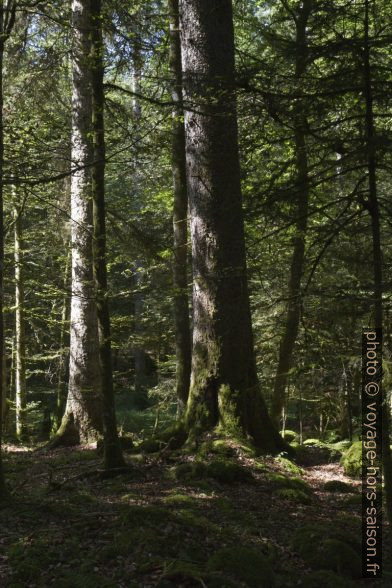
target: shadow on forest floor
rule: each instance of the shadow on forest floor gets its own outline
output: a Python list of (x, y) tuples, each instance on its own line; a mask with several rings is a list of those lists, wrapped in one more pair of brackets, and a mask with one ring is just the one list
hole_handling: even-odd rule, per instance
[[(107, 479), (94, 474), (101, 464), (92, 448), (61, 449), (45, 453), (9, 446), (5, 458), (7, 477), (14, 494), (9, 504), (0, 510), (0, 585), (16, 588), (31, 587), (81, 588), (198, 586), (211, 588), (226, 587), (345, 587), (361, 585), (354, 563), (341, 560), (342, 542), (349, 561), (358, 558), (357, 544), (361, 542), (359, 483), (344, 476), (340, 464), (330, 464), (302, 469), (282, 458), (252, 458), (234, 445), (225, 455), (205, 455), (202, 463), (177, 454), (128, 455), (127, 459), (133, 466), (129, 474)], [(317, 551), (324, 542), (330, 549), (334, 544), (340, 554), (329, 554), (336, 572), (318, 570), (331, 564), (314, 561), (321, 556)], [(387, 574), (383, 582), (369, 582), (375, 586), (391, 586), (391, 575)]]

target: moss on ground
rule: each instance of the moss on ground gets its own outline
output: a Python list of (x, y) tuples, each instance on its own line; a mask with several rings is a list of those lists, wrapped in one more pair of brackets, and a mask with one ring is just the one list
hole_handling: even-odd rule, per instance
[(345, 474), (351, 477), (357, 478), (361, 476), (362, 468), (362, 441), (358, 441), (353, 443), (349, 449), (344, 453), (341, 459), (341, 465), (343, 466)]
[(347, 507), (348, 506), (358, 506), (362, 504), (362, 495), (360, 494), (352, 494), (354, 495), (346, 496), (342, 504)]
[(196, 461), (179, 464), (169, 469), (169, 477), (173, 478), (179, 481), (183, 481), (188, 482), (208, 478), (220, 483), (231, 484), (241, 482), (253, 482), (253, 477), (250, 471), (236, 462), (232, 460), (222, 458), (218, 458), (207, 462), (203, 461)]
[(310, 567), (316, 570), (329, 570), (351, 578), (359, 578), (361, 574), (361, 540), (355, 535), (332, 526), (328, 526), (319, 524), (321, 525), (310, 525), (298, 529), (292, 538), (292, 546)]
[(295, 460), (299, 465), (308, 466), (315, 466), (339, 461), (342, 454), (343, 453), (333, 446), (329, 445), (318, 439), (309, 439), (295, 449)]
[(152, 439), (146, 439), (139, 444), (136, 449), (138, 453), (156, 453), (160, 451), (163, 447), (164, 446), (164, 442), (160, 441), (161, 440), (150, 438)]
[(189, 506), (187, 507), (197, 506), (198, 500), (186, 494), (177, 493), (177, 492), (167, 496), (163, 500), (164, 504), (179, 506)]
[(287, 430), (283, 431), (280, 431), (281, 436), (288, 442), (291, 443), (294, 441), (299, 441), (299, 434), (294, 431), (285, 429)]
[(166, 562), (165, 567), (160, 579), (159, 586), (164, 587), (165, 585), (165, 581), (170, 581), (169, 586), (178, 585), (187, 585), (194, 580), (196, 584), (194, 585), (205, 585), (203, 580), (206, 576), (206, 572), (198, 565), (192, 562), (178, 560), (174, 559), (174, 560)]
[(284, 457), (280, 456), (276, 458), (275, 457), (276, 462), (280, 464), (288, 473), (294, 474), (299, 476), (304, 474), (304, 470), (292, 461)]
[(311, 503), (311, 499), (308, 493), (301, 490), (290, 488), (279, 488), (275, 493), (275, 495), (283, 499), (288, 500), (295, 503), (307, 505)]
[(200, 457), (206, 457), (211, 454), (223, 457), (233, 457), (235, 454), (235, 449), (227, 440), (223, 439), (214, 439), (205, 441), (201, 446), (198, 453)]
[(338, 480), (331, 480), (327, 482), (323, 485), (323, 489), (328, 492), (335, 493), (356, 493), (356, 492), (355, 488), (348, 484), (342, 481)]
[(256, 549), (239, 546), (234, 547), (226, 547), (215, 552), (209, 559), (207, 563), (207, 567), (209, 571), (220, 574), (222, 578), (222, 582), (221, 586), (225, 586), (224, 579), (227, 576), (233, 580), (238, 582), (242, 582), (250, 588), (274, 588), (276, 584), (273, 572), (270, 564), (267, 558)]
[(325, 570), (318, 570), (320, 571), (313, 572), (305, 576), (302, 581), (301, 586), (304, 588), (354, 588), (354, 583), (350, 581), (347, 577), (342, 578), (335, 573), (331, 571)]
[(312, 495), (312, 490), (308, 484), (305, 481), (298, 477), (290, 477), (277, 473), (273, 472), (266, 475), (267, 480), (271, 483), (273, 491), (277, 491), (282, 489), (286, 489), (295, 490), (302, 492), (308, 495)]

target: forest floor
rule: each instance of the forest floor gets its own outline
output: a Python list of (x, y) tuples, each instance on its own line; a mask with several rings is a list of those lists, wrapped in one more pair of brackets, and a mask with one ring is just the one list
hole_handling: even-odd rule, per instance
[[(223, 447), (224, 457), (206, 453), (201, 467), (193, 457), (175, 453), (135, 454), (126, 456), (130, 466), (129, 472), (108, 479), (101, 474), (101, 460), (91, 447), (43, 451), (8, 445), (5, 458), (7, 477), (12, 493), (10, 501), (0, 509), (0, 585), (14, 588), (31, 587), (81, 588), (198, 586), (203, 587), (335, 587), (358, 586), (370, 582), (354, 579), (355, 571), (346, 576), (345, 562), (335, 565), (335, 572), (319, 571), (314, 559), (301, 556), (301, 529), (313, 528), (308, 549), (317, 549), (326, 536), (339, 539), (347, 535), (346, 543), (361, 541), (359, 482), (346, 477), (338, 462), (301, 469), (282, 458), (254, 458), (239, 447)], [(326, 492), (324, 485), (332, 480), (344, 482), (338, 492)], [(392, 575), (386, 571), (383, 581), (370, 581), (372, 586), (392, 586)], [(390, 544), (384, 540), (384, 565), (391, 565)]]

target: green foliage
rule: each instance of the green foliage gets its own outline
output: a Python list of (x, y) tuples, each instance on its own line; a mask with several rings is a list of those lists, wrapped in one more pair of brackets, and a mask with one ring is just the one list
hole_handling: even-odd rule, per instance
[(274, 588), (276, 584), (272, 570), (267, 558), (258, 551), (247, 547), (239, 546), (234, 547), (226, 547), (215, 552), (208, 561), (207, 566), (210, 571), (215, 572), (219, 572), (222, 576), (222, 583), (225, 576), (231, 577), (238, 582), (243, 582), (250, 588)]
[(341, 459), (341, 463), (343, 466), (345, 472), (348, 476), (356, 478), (361, 476), (362, 470), (362, 441), (357, 441), (344, 453)]

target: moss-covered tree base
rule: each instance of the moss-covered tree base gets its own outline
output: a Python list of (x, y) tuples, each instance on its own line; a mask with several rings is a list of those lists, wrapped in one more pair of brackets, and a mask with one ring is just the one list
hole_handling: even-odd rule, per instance
[(198, 389), (193, 386), (190, 399), (183, 423), (186, 433), (186, 442), (188, 446), (199, 447), (204, 435), (209, 433), (227, 436), (240, 442), (253, 445), (258, 453), (275, 455), (282, 452), (292, 455), (294, 452), (290, 445), (282, 438), (271, 422), (265, 403), (257, 387), (249, 388), (242, 392), (235, 391), (230, 386), (222, 384), (218, 387), (208, 379), (199, 383)]
[(60, 427), (48, 444), (47, 443), (47, 448), (52, 449), (60, 447), (68, 447), (75, 446), (80, 444), (80, 437), (71, 417), (64, 416)]

